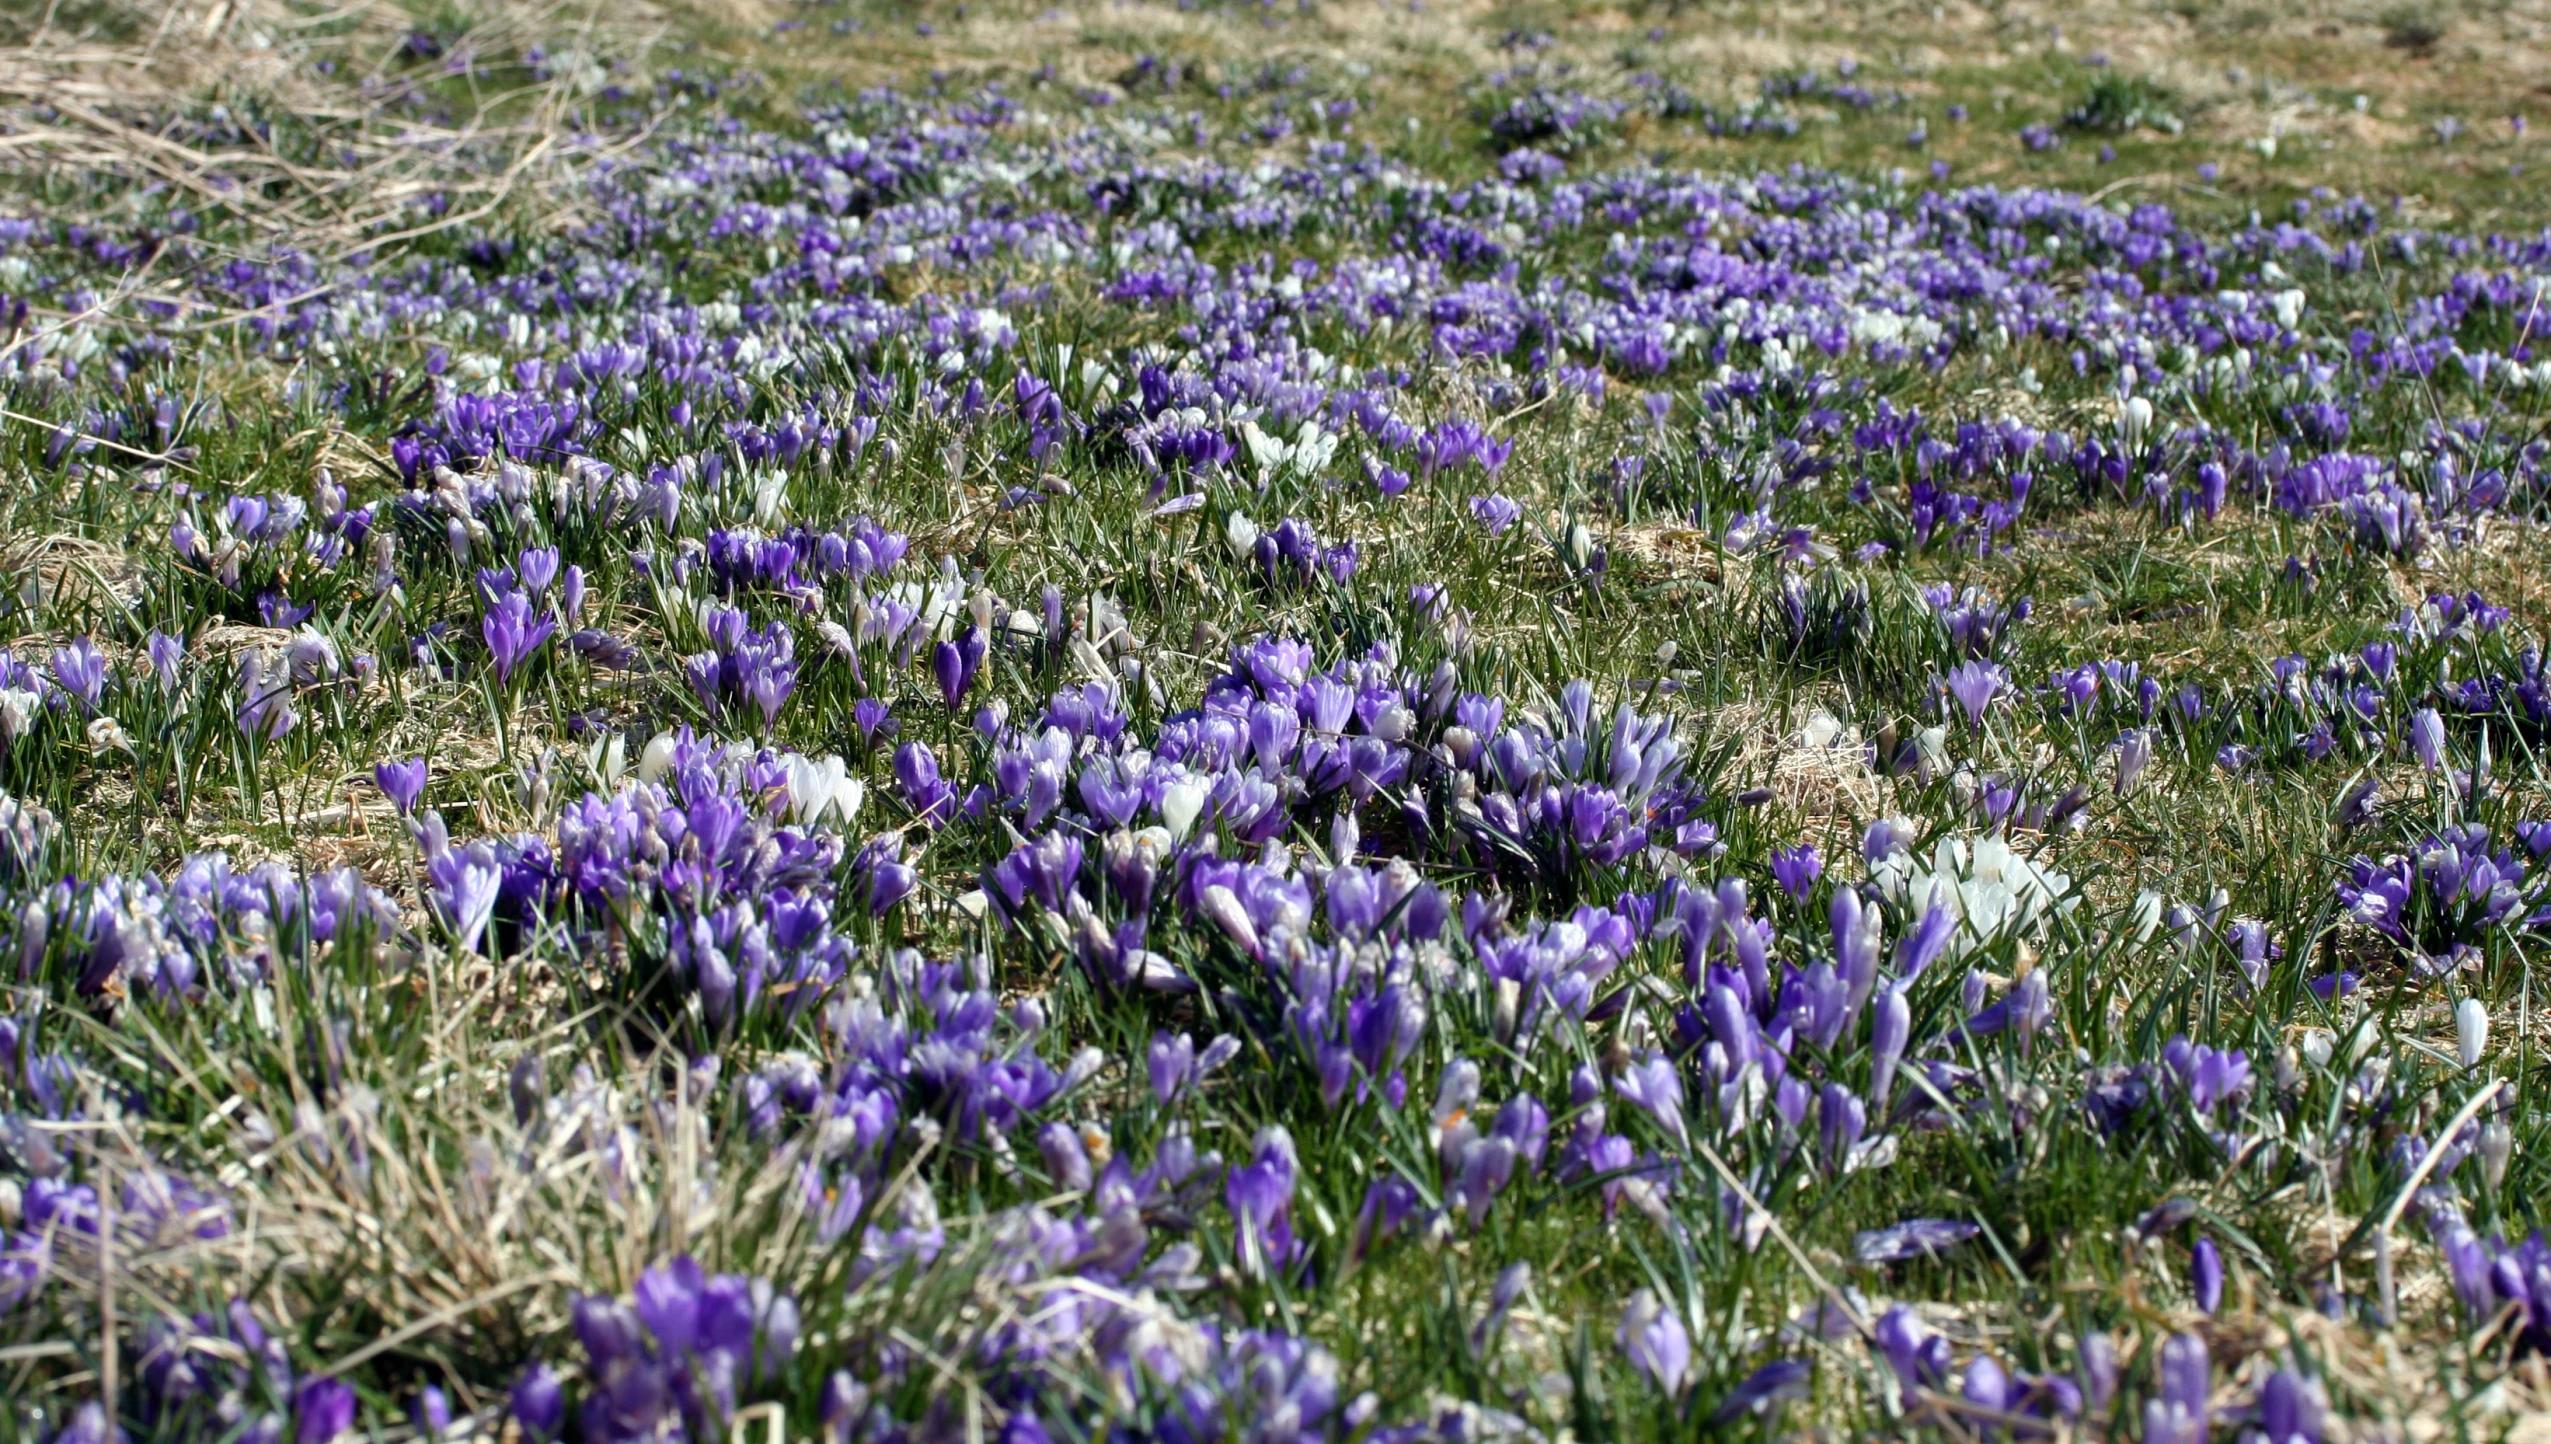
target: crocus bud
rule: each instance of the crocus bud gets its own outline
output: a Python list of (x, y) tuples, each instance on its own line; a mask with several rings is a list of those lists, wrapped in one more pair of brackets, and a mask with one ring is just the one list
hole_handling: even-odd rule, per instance
[(1880, 956), (1880, 916), (1876, 910), (1865, 907), (1856, 888), (1837, 888), (1828, 911), (1838, 970), (1847, 987), (1846, 1015), (1856, 1015), (1874, 990)]
[(2479, 1149), (2485, 1181), (2492, 1193), (2500, 1189), (2511, 1157), (2513, 1141), (2512, 1129), (2505, 1122), (2491, 1121), (2480, 1128)]
[(641, 781), (652, 783), (660, 781), (666, 771), (671, 766), (677, 743), (672, 733), (657, 733), (647, 744), (642, 752), (638, 770)]
[(2158, 930), (2163, 919), (2163, 900), (2159, 893), (2147, 889), (2138, 894), (2129, 924), (2129, 934), (2137, 944), (2148, 942)]
[(1909, 1002), (1905, 996), (1903, 983), (1884, 988), (1878, 995), (1873, 1017), (1871, 1081), (1869, 1091), (1871, 1113), (1883, 1119), (1897, 1068), (1909, 1038), (1911, 1024)]
[(958, 706), (970, 685), (971, 677), (965, 663), (964, 651), (955, 641), (937, 643), (933, 659), (933, 673), (943, 699), (952, 710)]
[(1255, 927), (1244, 906), (1230, 888), (1218, 883), (1204, 887), (1197, 901), (1198, 911), (1213, 922), (1244, 952), (1254, 959), (1262, 956), (1262, 944)]
[(376, 784), (403, 817), (413, 814), (428, 781), (428, 768), (424, 759), (418, 758), (402, 762), (385, 762), (376, 766), (373, 774)]
[(358, 1399), (352, 1388), (338, 1379), (315, 1374), (301, 1381), (293, 1393), (294, 1437), (297, 1444), (330, 1444), (353, 1429)]
[(2028, 1041), (2051, 1020), (2052, 1011), (2046, 971), (2042, 968), (2033, 970), (2015, 985), (2010, 996), (2010, 1025), (2025, 1047)]
[(1830, 1167), (1841, 1169), (1866, 1127), (1866, 1111), (1862, 1101), (1839, 1083), (1827, 1083), (1822, 1091), (1819, 1102), (1819, 1118), (1823, 1144)]
[(2300, 1049), (2304, 1057), (2316, 1068), (2327, 1069), (2335, 1056), (2335, 1037), (2326, 1029), (2306, 1029), (2301, 1037)]
[(1092, 1168), (1090, 1158), (1076, 1130), (1068, 1123), (1057, 1120), (1046, 1124), (1037, 1135), (1037, 1143), (1049, 1176), (1057, 1188), (1076, 1193), (1086, 1193), (1092, 1185)]
[(525, 592), (536, 598), (544, 594), (557, 575), (560, 561), (558, 548), (524, 548), (518, 555), (516, 563), (517, 575)]
[(1961, 1391), (1966, 1400), (1982, 1409), (1998, 1414), (2008, 1410), (2015, 1392), (2005, 1371), (1988, 1355), (1979, 1355), (1970, 1362), (1961, 1383)]
[(2113, 1342), (2104, 1331), (2092, 1330), (2081, 1337), (2078, 1350), (2079, 1380), (2087, 1410), (2092, 1413), (2103, 1411), (2114, 1396), (2118, 1379), (2118, 1370)]
[(2121, 438), (2125, 450), (2130, 453), (2141, 451), (2144, 437), (2148, 434), (2154, 418), (2154, 410), (2150, 401), (2142, 396), (2130, 396), (2121, 407)]
[(449, 1433), (453, 1422), (448, 1398), (442, 1389), (430, 1384), (423, 1387), (413, 1407), (413, 1419), (419, 1435), (427, 1439), (439, 1438)]
[(535, 1363), (513, 1387), (510, 1398), (510, 1407), (513, 1420), (527, 1437), (537, 1442), (557, 1438), (565, 1418), (564, 1396), (558, 1376), (544, 1363)]
[(2412, 716), (2409, 728), (2409, 743), (2414, 754), (2424, 769), (2433, 772), (2443, 767), (2445, 736), (2442, 719), (2434, 708), (2422, 708)]
[(2467, 1070), (2477, 1067), (2486, 1048), (2489, 1023), (2488, 1009), (2477, 997), (2466, 997), (2457, 1006), (2455, 1012), (2458, 1052), (2462, 1066)]
[(2121, 798), (2132, 795), (2139, 787), (2142, 775), (2150, 761), (2152, 753), (2152, 737), (2148, 729), (2130, 729), (2119, 735), (2114, 794)]
[(2203, 1337), (2190, 1333), (2176, 1334), (2164, 1342), (2158, 1372), (2158, 1400), (2196, 1422), (2195, 1438), (2203, 1440), (2211, 1387), (2210, 1357)]
[(1446, 1127), (1467, 1113), (1477, 1103), (1482, 1075), (1477, 1063), (1465, 1058), (1455, 1058), (1445, 1069), (1440, 1079), (1433, 1112), (1434, 1122), (1439, 1129)]
[(22, 980), (30, 980), (43, 957), (49, 936), (50, 916), (47, 908), (41, 900), (31, 900), (20, 911), (18, 922), (20, 976)]
[(2191, 1284), (2199, 1310), (2211, 1316), (2219, 1310), (2224, 1284), (2224, 1265), (2218, 1248), (2210, 1238), (2200, 1237), (2194, 1245), (2191, 1267)]

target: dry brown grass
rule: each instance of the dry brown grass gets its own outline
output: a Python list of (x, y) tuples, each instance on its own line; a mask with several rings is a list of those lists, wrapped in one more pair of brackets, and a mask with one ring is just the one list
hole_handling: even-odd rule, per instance
[[(221, 255), (225, 236), (280, 243), (328, 261), (484, 221), (515, 205), (558, 209), (590, 147), (573, 139), (575, 105), (603, 82), (610, 66), (640, 60), (665, 32), (664, 14), (643, 1), (606, 7), (593, 0), (467, 0), (440, 65), (411, 63), (402, 53), (417, 22), (394, 0), (354, 0), (335, 7), (284, 0), (97, 0), (73, 14), (54, 0), (41, 12), (0, 19), (0, 177), (40, 196), (48, 214), (107, 218), (171, 193), (199, 214), (227, 222), (205, 232), (208, 253)], [(242, 318), (212, 314), (161, 275), (153, 254), (80, 316), (37, 314), (39, 330), (61, 329), (151, 302), (176, 309), (163, 324), (214, 326)], [(551, 57), (545, 75), (483, 85), (463, 57), (514, 57), (538, 43)]]

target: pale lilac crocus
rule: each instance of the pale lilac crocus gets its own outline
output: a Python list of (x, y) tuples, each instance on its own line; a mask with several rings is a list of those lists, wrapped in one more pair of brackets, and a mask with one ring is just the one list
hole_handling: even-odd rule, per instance
[(1522, 509), (1519, 503), (1501, 494), (1485, 496), (1475, 496), (1470, 499), (1469, 508), (1473, 520), (1492, 537), (1502, 536), (1521, 516)]
[(1691, 1380), (1691, 1342), (1688, 1331), (1672, 1311), (1662, 1305), (1651, 1290), (1641, 1289), (1633, 1294), (1626, 1307), (1616, 1338), (1621, 1348), (1639, 1370), (1667, 1394), (1679, 1395)]
[(1873, 1015), (1871, 1079), (1869, 1088), (1871, 1113), (1882, 1119), (1910, 1033), (1911, 1021), (1905, 983), (1895, 983), (1879, 992)]
[(2152, 736), (2148, 729), (2137, 728), (2124, 731), (2118, 737), (2114, 794), (2120, 798), (2128, 797), (2138, 790), (2143, 775), (2151, 760), (2153, 747)]
[(2445, 732), (2441, 717), (2435, 708), (2422, 708), (2413, 715), (2409, 725), (2409, 746), (2424, 770), (2432, 772), (2440, 770), (2444, 764)]
[(2144, 1402), (2144, 1444), (2204, 1444), (2209, 1435), (2210, 1362), (2204, 1340), (2193, 1333), (2175, 1334), (2162, 1345), (2154, 1394)]
[(1653, 1055), (1623, 1072), (1617, 1086), (1622, 1097), (1648, 1112), (1666, 1132), (1680, 1142), (1688, 1140), (1682, 1110), (1685, 1096), (1682, 1081), (1673, 1063), (1664, 1057)]

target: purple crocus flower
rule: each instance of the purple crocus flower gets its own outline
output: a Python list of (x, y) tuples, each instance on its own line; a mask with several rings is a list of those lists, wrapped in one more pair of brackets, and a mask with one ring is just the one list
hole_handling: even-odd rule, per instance
[(526, 548), (517, 555), (516, 569), (522, 590), (531, 597), (537, 599), (543, 595), (557, 575), (561, 556), (556, 547)]
[(2161, 1349), (2154, 1394), (2144, 1402), (2144, 1444), (2204, 1444), (2209, 1435), (2210, 1362), (2203, 1338), (2183, 1332), (2166, 1339)]
[(240, 731), (248, 735), (277, 741), (291, 732), (299, 720), (293, 700), (289, 662), (279, 656), (271, 658), (256, 650), (240, 654), (237, 677), (239, 699), (235, 716)]
[(516, 672), (544, 645), (557, 628), (556, 619), (546, 612), (534, 613), (530, 599), (519, 591), (508, 591), (489, 608), (482, 621), (482, 631), (499, 684), (509, 683)]
[(1195, 1048), (1189, 1034), (1160, 1032), (1154, 1035), (1147, 1054), (1149, 1079), (1156, 1098), (1163, 1105), (1170, 1103), (1187, 1084), (1195, 1066)]
[(1861, 1100), (1840, 1083), (1827, 1083), (1819, 1096), (1818, 1111), (1824, 1152), (1829, 1166), (1839, 1170), (1845, 1165), (1866, 1127), (1867, 1111)]
[(1620, 1347), (1635, 1366), (1668, 1395), (1679, 1395), (1691, 1381), (1691, 1341), (1687, 1329), (1672, 1311), (1661, 1305), (1651, 1290), (1640, 1289), (1629, 1299), (1616, 1337)]
[(453, 1420), (448, 1398), (440, 1387), (428, 1383), (421, 1390), (411, 1409), (412, 1420), (420, 1437), (428, 1439), (441, 1438), (450, 1432)]
[(1965, 713), (1971, 728), (1980, 728), (1988, 708), (2007, 683), (2007, 673), (1998, 665), (1978, 659), (1965, 662), (1948, 674), (1945, 685)]
[(2235, 1099), (2248, 1088), (2251, 1069), (2246, 1053), (2238, 1049), (2218, 1050), (2192, 1042), (2184, 1035), (2175, 1035), (2162, 1047), (2163, 1064), (2187, 1093), (2191, 1105), (2201, 1113), (2211, 1114), (2219, 1104)]
[(1871, 1080), (1869, 1090), (1871, 1112), (1883, 1118), (1899, 1065), (1909, 1038), (1911, 1021), (1905, 983), (1899, 982), (1880, 991), (1873, 1011)]
[[(456, 944), (461, 953), (475, 951), (499, 900), (504, 875), (485, 844), (473, 844), (466, 854), (454, 849), (429, 860), (429, 872), (434, 881), (434, 896), (454, 934)], [(429, 816), (426, 830), (440, 832), (439, 817)]]
[(1899, 939), (1895, 957), (1897, 971), (1907, 983), (1917, 979), (1943, 955), (1958, 925), (1958, 918), (1936, 891), (1946, 884), (1935, 884), (1935, 891), (1929, 906), (1916, 922), (1912, 930)]
[(376, 765), (372, 773), (376, 784), (403, 817), (413, 815), (428, 781), (428, 765), (422, 757), (400, 762), (387, 762)]
[(2275, 1369), (2260, 1383), (2255, 1406), (2255, 1428), (2266, 1444), (2322, 1444), (2325, 1401), (2320, 1383), (2308, 1378), (2289, 1366)]
[(511, 1417), (527, 1436), (536, 1442), (556, 1439), (565, 1422), (565, 1403), (560, 1378), (547, 1364), (535, 1362), (512, 1388), (509, 1401)]
[(163, 692), (172, 696), (181, 688), (181, 667), (185, 654), (184, 644), (176, 638), (154, 629), (146, 638), (146, 650), (154, 673)]
[(2137, 728), (2124, 731), (2118, 736), (2115, 781), (2115, 794), (2121, 798), (2132, 795), (2139, 787), (2141, 778), (2151, 759), (2153, 746), (2152, 735), (2148, 729)]
[(1776, 851), (1771, 858), (1771, 868), (1776, 882), (1795, 902), (1803, 903), (1822, 870), (1821, 858), (1813, 844), (1803, 842), (1792, 848)]
[(854, 724), (859, 728), (864, 743), (873, 748), (880, 736), (891, 737), (897, 729), (891, 716), (889, 704), (878, 698), (864, 696), (854, 704), (852, 710)]
[(67, 645), (54, 651), (50, 660), (50, 670), (61, 688), (78, 699), (86, 711), (94, 712), (101, 702), (105, 676), (105, 660), (90, 638), (84, 635), (75, 638)]
[(1093, 1175), (1089, 1153), (1077, 1130), (1067, 1122), (1054, 1119), (1037, 1132), (1036, 1142), (1049, 1179), (1056, 1188), (1071, 1192), (1086, 1193), (1091, 1187)]
[(1492, 537), (1502, 536), (1523, 514), (1519, 503), (1501, 494), (1484, 496), (1473, 496), (1468, 503), (1472, 519)]
[(1940, 1254), (1978, 1235), (1981, 1231), (1979, 1225), (1969, 1221), (1938, 1219), (1911, 1219), (1883, 1229), (1860, 1232), (1855, 1239), (1855, 1255), (1863, 1263), (1885, 1263)]
[(1261, 1275), (1284, 1272), (1303, 1251), (1291, 1228), (1290, 1213), (1298, 1170), (1292, 1139), (1284, 1127), (1272, 1125), (1257, 1134), (1252, 1163), (1232, 1170), (1226, 1179), (1225, 1198), (1238, 1233), (1238, 1250), (1248, 1271)]
[(1415, 1212), (1420, 1199), (1415, 1187), (1396, 1172), (1369, 1184), (1359, 1212), (1354, 1238), (1353, 1255), (1358, 1258), (1368, 1255), (1372, 1249), (1396, 1234)]
[(970, 688), (989, 647), (980, 627), (970, 626), (958, 640), (938, 644), (933, 655), (933, 673), (942, 697), (951, 710), (957, 709)]
[(1911, 1308), (1900, 1305), (1888, 1309), (1874, 1325), (1873, 1334), (1908, 1401), (1916, 1390), (1939, 1387), (1947, 1378), (1951, 1362), (1949, 1340), (1928, 1327)]
[(2207, 1315), (2214, 1315), (2220, 1308), (2225, 1279), (2225, 1270), (2220, 1251), (2211, 1238), (2200, 1236), (2193, 1247), (2191, 1267), (2191, 1281), (2198, 1308)]
[(2012, 1412), (2015, 1394), (2019, 1393), (2006, 1371), (1988, 1355), (1979, 1355), (1969, 1362), (1960, 1383), (1960, 1393), (1970, 1403), (1993, 1414)]
[(872, 842), (861, 851), (851, 867), (848, 889), (852, 897), (864, 899), (870, 916), (883, 917), (918, 886), (917, 870), (902, 860), (900, 839), (891, 835)]
[(1622, 1097), (1647, 1111), (1665, 1131), (1679, 1142), (1688, 1140), (1683, 1115), (1684, 1090), (1681, 1078), (1673, 1063), (1665, 1058), (1653, 1055), (1623, 1072), (1617, 1086)]
[(893, 767), (907, 803), (921, 821), (930, 826), (943, 826), (954, 817), (957, 797), (957, 789), (942, 779), (936, 755), (926, 743), (910, 742), (898, 748), (893, 759)]
[(2079, 1384), (2087, 1411), (2095, 1413), (2105, 1410), (2115, 1394), (2118, 1381), (2118, 1368), (2114, 1343), (2105, 1331), (2089, 1330), (2081, 1336), (2077, 1353)]
[(1774, 1403), (1806, 1397), (1812, 1371), (1808, 1362), (1798, 1359), (1780, 1359), (1757, 1368), (1728, 1393), (1712, 1414), (1712, 1424), (1724, 1425), (1750, 1413), (1765, 1412)]
[(643, 1271), (632, 1292), (636, 1315), (667, 1353), (678, 1355), (689, 1352), (698, 1335), (705, 1275), (695, 1259), (681, 1256)]
[(293, 1393), (294, 1438), (297, 1444), (331, 1444), (353, 1429), (357, 1400), (352, 1387), (334, 1378), (314, 1375), (301, 1381)]

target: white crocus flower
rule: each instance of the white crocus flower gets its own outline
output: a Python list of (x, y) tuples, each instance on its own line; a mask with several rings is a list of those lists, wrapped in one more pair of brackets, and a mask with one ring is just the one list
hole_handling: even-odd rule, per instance
[(835, 754), (816, 759), (792, 755), (787, 764), (792, 816), (801, 823), (812, 824), (834, 815), (846, 824), (854, 820), (864, 800), (864, 782), (850, 777), (843, 759)]

